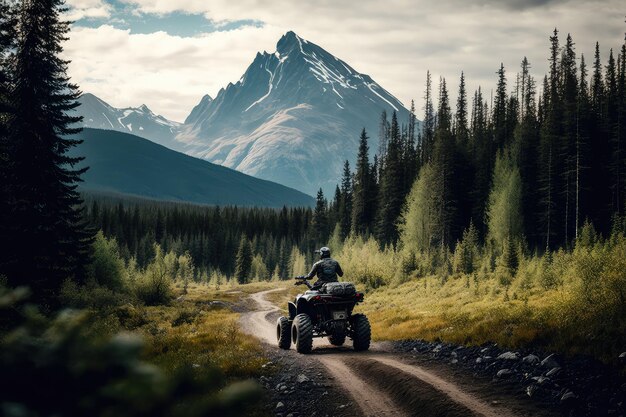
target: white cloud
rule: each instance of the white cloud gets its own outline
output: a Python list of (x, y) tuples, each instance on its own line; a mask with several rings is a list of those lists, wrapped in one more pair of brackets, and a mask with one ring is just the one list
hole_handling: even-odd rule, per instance
[(195, 37), (179, 37), (160, 32), (149, 34), (131, 34), (129, 30), (117, 29), (111, 26), (102, 26), (98, 28), (75, 27), (70, 34), (70, 38), (65, 47), (65, 54), (71, 61), (69, 71), (73, 81), (78, 83), (83, 91), (93, 93), (116, 107), (146, 104), (154, 111), (174, 120), (182, 121), (205, 93), (215, 96), (218, 90), (229, 82), (238, 79), (259, 49), (271, 49), (280, 35), (280, 29), (246, 27), (228, 32), (215, 32)]
[(105, 18), (110, 16), (111, 12), (111, 6), (102, 0), (68, 0), (66, 3), (69, 9), (66, 18), (73, 21), (85, 18)]
[(616, 49), (621, 45), (624, 30), (622, 0), (587, 1), (579, 0), (486, 0), (467, 2), (462, 0), (418, 1), (407, 0), (338, 2), (333, 0), (294, 3), (286, 0), (177, 0), (124, 0), (142, 13), (166, 14), (175, 11), (202, 13), (216, 23), (249, 19), (266, 22), (263, 28), (248, 27), (189, 38), (176, 37), (161, 33), (138, 35), (105, 26), (97, 29), (75, 28), (67, 47), (67, 55), (72, 59), (71, 74), (84, 90), (92, 92), (115, 105), (147, 104), (168, 117), (181, 120), (205, 92), (214, 96), (220, 88), (239, 79), (257, 51), (273, 51), (281, 34), (291, 29), (346, 61), (357, 70), (368, 74), (406, 104), (415, 97), (417, 108), (421, 109), (426, 70), (430, 69), (436, 81), (440, 75), (446, 78), (453, 97), (461, 70), (465, 73), (470, 93), (481, 84), (487, 96), (495, 84), (496, 71), (502, 61), (509, 75), (511, 89), (521, 58), (527, 56), (537, 77), (541, 79), (547, 68), (548, 39), (554, 27), (559, 27), (563, 42), (568, 31), (572, 33), (579, 53), (584, 52), (589, 63), (596, 39), (600, 42), (605, 58), (609, 47)]

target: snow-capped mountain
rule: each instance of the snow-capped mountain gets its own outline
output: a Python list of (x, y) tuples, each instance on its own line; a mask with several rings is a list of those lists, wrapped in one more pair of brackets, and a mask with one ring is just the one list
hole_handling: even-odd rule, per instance
[(83, 116), (82, 127), (112, 130), (133, 134), (171, 148), (176, 148), (177, 144), (174, 140), (182, 124), (168, 120), (162, 116), (154, 114), (145, 104), (135, 108), (130, 107), (120, 109), (112, 106), (90, 93), (84, 93), (79, 100), (81, 104), (77, 111)]
[(277, 182), (313, 195), (320, 186), (327, 192), (331, 192), (339, 181), (344, 160), (355, 161), (360, 131), (364, 126), (370, 137), (370, 149), (377, 150), (379, 114), (385, 109), (389, 115), (396, 110), (400, 122), (408, 122), (408, 112), (398, 100), (368, 76), (357, 71), (320, 47), (299, 37), (293, 32), (288, 32), (279, 40), (275, 53), (259, 53), (238, 82), (220, 90), (215, 99), (205, 96), (188, 117), (176, 139), (182, 146), (183, 152), (262, 178)]

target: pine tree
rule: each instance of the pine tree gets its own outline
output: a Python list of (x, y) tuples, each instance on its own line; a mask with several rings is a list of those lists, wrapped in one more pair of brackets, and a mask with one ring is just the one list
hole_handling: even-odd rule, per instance
[(545, 114), (542, 123), (539, 152), (539, 172), (540, 212), (538, 216), (540, 228), (543, 232), (544, 243), (546, 251), (554, 246), (558, 240), (557, 219), (559, 218), (557, 210), (559, 206), (557, 192), (560, 188), (558, 182), (559, 177), (557, 168), (558, 162), (558, 139), (560, 135), (560, 124), (562, 116), (561, 103), (559, 92), (559, 51), (558, 32), (555, 28), (554, 33), (550, 38), (551, 43), (550, 72), (544, 83), (543, 110)]
[(379, 205), (376, 227), (376, 237), (381, 245), (395, 244), (397, 237), (396, 221), (401, 211), (404, 200), (404, 193), (402, 159), (402, 146), (399, 127), (395, 111), (392, 116), (390, 139), (386, 155), (383, 164), (382, 176), (380, 180)]
[(619, 106), (618, 71), (612, 48), (609, 54), (609, 58), (605, 73), (606, 109), (605, 113), (606, 121), (606, 130), (610, 148), (610, 158), (609, 169), (611, 176), (610, 186), (611, 198), (611, 203), (610, 210), (613, 215), (621, 216), (622, 212), (623, 197), (621, 193), (622, 191), (623, 172), (622, 165), (623, 145), (620, 140), (619, 129)]
[(438, 201), (440, 206), (438, 212), (439, 219), (437, 223), (441, 230), (437, 233), (440, 237), (440, 244), (442, 249), (446, 248), (454, 241), (452, 231), (458, 225), (455, 218), (457, 205), (454, 181), (456, 177), (455, 172), (456, 165), (455, 156), (456, 151), (454, 139), (451, 131), (452, 125), (452, 116), (449, 102), (449, 98), (445, 79), (441, 79), (440, 85), (439, 102), (437, 117), (437, 126), (435, 131), (433, 155), (433, 168), (441, 178), (439, 181), (440, 186), (435, 191), (439, 194), (434, 198)]
[(588, 196), (591, 188), (589, 172), (588, 171), (591, 163), (590, 148), (590, 133), (591, 107), (587, 77), (587, 70), (584, 55), (581, 55), (580, 72), (577, 101), (576, 118), (575, 161), (575, 212), (574, 217), (575, 231), (575, 239), (577, 239), (581, 225), (582, 219), (588, 219), (590, 215)]
[(514, 140), (511, 152), (513, 160), (518, 164), (522, 185), (522, 203), (523, 207), (525, 236), (530, 239), (535, 239), (539, 227), (536, 218), (536, 214), (539, 210), (537, 203), (538, 188), (537, 177), (537, 164), (539, 141), (539, 126), (537, 118), (536, 99), (536, 87), (534, 79), (530, 74), (530, 64), (525, 56), (521, 64), (520, 106), (519, 108), (520, 120), (514, 131)]
[(10, 247), (3, 252), (0, 262), (0, 272), (7, 276), (11, 285), (26, 285), (31, 287), (37, 299), (52, 299), (64, 279), (81, 276), (82, 266), (88, 258), (93, 236), (82, 219), (82, 200), (75, 188), (86, 168), (76, 169), (82, 158), (68, 156), (69, 150), (81, 142), (74, 138), (81, 130), (74, 127), (82, 119), (71, 114), (78, 105), (77, 99), (80, 93), (76, 85), (72, 84), (66, 74), (68, 62), (59, 57), (70, 24), (60, 20), (63, 7), (63, 0), (34, 1), (28, 0), (18, 4), (15, 49), (11, 62), (13, 85), (9, 98), (13, 112), (7, 119), (8, 132), (7, 151), (9, 172), (6, 177), (11, 196), (9, 208), (11, 223), (2, 240), (11, 242)]
[(327, 202), (322, 191), (321, 187), (317, 193), (316, 204), (313, 215), (313, 220), (311, 225), (312, 229), (311, 235), (313, 238), (313, 246), (325, 245), (327, 241), (329, 233), (329, 229), (327, 207)]
[(468, 121), (467, 98), (464, 73), (462, 71), (460, 79), (459, 90), (457, 98), (457, 105), (455, 117), (455, 131), (454, 133), (458, 143), (466, 144), (469, 135), (468, 126)]
[(485, 210), (486, 203), (490, 188), (491, 178), (491, 174), (493, 163), (493, 142), (490, 137), (486, 107), (483, 98), (480, 86), (474, 96), (471, 123), (470, 146), (474, 171), (473, 185), (470, 190), (471, 212), (471, 218), (482, 236), (484, 237), (486, 233)]
[(372, 191), (375, 184), (372, 184), (375, 175), (369, 162), (369, 154), (368, 137), (364, 128), (360, 137), (360, 142), (357, 159), (352, 196), (352, 231), (358, 235), (364, 235), (368, 234), (373, 220), (374, 212), (373, 208), (375, 196)]
[(379, 139), (379, 143), (378, 154), (380, 158), (384, 158), (386, 154), (389, 140), (390, 132), (390, 125), (387, 116), (386, 110), (382, 110), (381, 117), (379, 123), (379, 131), (378, 135)]
[(590, 134), (593, 141), (593, 153), (591, 157), (590, 171), (591, 181), (594, 185), (589, 196), (591, 202), (590, 207), (591, 220), (597, 230), (601, 233), (607, 234), (610, 230), (611, 204), (611, 197), (610, 182), (606, 179), (611, 178), (610, 167), (611, 154), (606, 122), (606, 94), (602, 70), (599, 44), (596, 42), (593, 67), (590, 86), (591, 90), (590, 96), (591, 108), (589, 124)]
[(493, 110), (494, 141), (497, 149), (501, 149), (508, 144), (507, 119), (507, 88), (505, 72), (503, 64), (502, 63), (497, 73), (498, 75), (498, 80)]
[(252, 250), (250, 242), (246, 236), (242, 235), (236, 257), (235, 264), (235, 277), (239, 284), (244, 284), (250, 282), (252, 277), (250, 276), (251, 272), (253, 256)]
[(414, 181), (415, 181), (419, 168), (418, 148), (416, 148), (416, 141), (415, 132), (417, 121), (414, 102), (412, 99), (409, 117), (409, 123), (406, 136), (406, 139), (404, 143), (403, 155), (404, 179), (404, 195), (406, 196), (409, 192)]
[(420, 146), (421, 152), (421, 165), (423, 165), (431, 159), (434, 139), (435, 123), (435, 118), (432, 94), (432, 86), (431, 75), (429, 71), (427, 71), (426, 89), (424, 99), (425, 99), (424, 112), (424, 118), (422, 124), (422, 129), (421, 136), (422, 138)]
[(458, 215), (455, 226), (455, 234), (460, 234), (472, 218), (472, 197), (471, 193), (472, 185), (475, 175), (475, 167), (472, 159), (473, 145), (470, 141), (468, 126), (467, 93), (466, 95), (464, 72), (462, 72), (460, 77), (459, 88), (457, 99), (454, 128), (453, 134), (455, 143), (454, 167), (454, 171), (457, 178), (453, 183)]
[(352, 174), (351, 174), (349, 162), (346, 160), (344, 164), (341, 186), (341, 199), (339, 207), (339, 222), (341, 230), (341, 236), (342, 240), (346, 238), (351, 229), (352, 198)]
[(567, 245), (574, 236), (576, 228), (574, 211), (575, 201), (576, 147), (577, 118), (578, 100), (578, 79), (574, 46), (572, 37), (568, 34), (561, 59), (560, 78), (560, 100), (562, 100), (563, 116), (560, 129), (562, 133), (559, 142), (559, 157), (561, 161), (560, 180), (562, 188), (561, 197), (564, 205), (563, 212), (563, 240)]

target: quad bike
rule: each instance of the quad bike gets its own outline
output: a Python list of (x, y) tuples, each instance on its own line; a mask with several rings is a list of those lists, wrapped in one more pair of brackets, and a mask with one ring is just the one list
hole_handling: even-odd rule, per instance
[(283, 349), (290, 349), (292, 342), (299, 353), (309, 353), (312, 349), (312, 342), (314, 337), (327, 337), (332, 345), (339, 346), (343, 345), (347, 337), (353, 340), (354, 351), (364, 351), (369, 349), (371, 337), (370, 323), (364, 314), (352, 314), (354, 306), (363, 301), (364, 297), (363, 293), (357, 292), (353, 284), (344, 282), (326, 283), (319, 288), (312, 285), (303, 277), (297, 277), (295, 285), (305, 284), (309, 289), (297, 296), (294, 302), (288, 302), (289, 317), (280, 316), (277, 322), (277, 334), (278, 346)]

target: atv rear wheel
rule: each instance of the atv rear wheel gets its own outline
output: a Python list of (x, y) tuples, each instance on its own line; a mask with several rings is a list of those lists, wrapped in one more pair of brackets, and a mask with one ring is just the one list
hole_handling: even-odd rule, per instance
[(355, 351), (363, 351), (368, 350), (370, 346), (371, 336), (371, 329), (369, 321), (365, 315), (361, 314), (354, 314), (351, 320), (352, 328), (352, 332), (353, 346)]
[(293, 321), (292, 328), (292, 342), (295, 344), (297, 352), (302, 353), (310, 353), (312, 349), (313, 333), (313, 327), (311, 319), (307, 314), (298, 314)]
[(277, 339), (279, 348), (287, 350), (291, 347), (290, 325), (289, 321), (286, 317), (282, 316), (277, 319)]
[(342, 334), (331, 334), (328, 338), (329, 341), (332, 345), (337, 346), (342, 346), (345, 342), (346, 337), (345, 333), (340, 333)]

